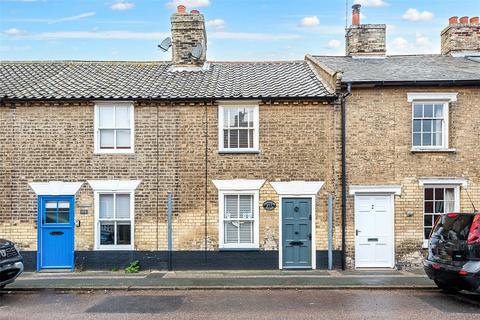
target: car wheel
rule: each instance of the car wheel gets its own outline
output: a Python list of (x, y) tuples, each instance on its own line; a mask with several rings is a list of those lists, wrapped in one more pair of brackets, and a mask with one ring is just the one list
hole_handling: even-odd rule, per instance
[(445, 292), (450, 293), (456, 293), (460, 291), (461, 291), (461, 289), (457, 287), (449, 285), (446, 284), (437, 280), (434, 280), (434, 281), (438, 288)]

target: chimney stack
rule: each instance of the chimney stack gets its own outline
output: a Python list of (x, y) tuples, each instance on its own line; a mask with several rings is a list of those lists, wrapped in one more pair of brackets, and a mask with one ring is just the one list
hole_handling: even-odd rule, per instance
[[(206, 61), (207, 39), (204, 17), (198, 10), (193, 10), (189, 13), (186, 12), (186, 7), (183, 5), (179, 5), (176, 12), (171, 17), (172, 47), (172, 64), (180, 66), (202, 66)], [(192, 55), (192, 50), (200, 45), (201, 45), (203, 49), (200, 53), (200, 57), (196, 59)]]
[(449, 24), (441, 33), (441, 54), (447, 56), (467, 56), (471, 55), (476, 56), (480, 56), (480, 32), (479, 17), (470, 17), (470, 21), (468, 16), (461, 17), (458, 21), (458, 17), (454, 16), (449, 19)]
[(360, 12), (361, 4), (356, 4), (352, 6), (352, 24), (346, 31), (346, 55), (353, 57), (384, 57), (386, 54), (386, 24), (360, 24)]

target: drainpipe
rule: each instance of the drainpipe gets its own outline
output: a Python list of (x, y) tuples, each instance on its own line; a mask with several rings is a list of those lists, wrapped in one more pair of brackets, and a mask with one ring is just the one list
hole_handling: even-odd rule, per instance
[(347, 83), (347, 92), (342, 95), (341, 102), (341, 143), (342, 147), (341, 148), (342, 168), (341, 172), (342, 196), (342, 214), (341, 218), (342, 222), (342, 257), (341, 262), (342, 270), (345, 270), (346, 266), (346, 228), (347, 202), (346, 169), (346, 99), (351, 93), (351, 83)]

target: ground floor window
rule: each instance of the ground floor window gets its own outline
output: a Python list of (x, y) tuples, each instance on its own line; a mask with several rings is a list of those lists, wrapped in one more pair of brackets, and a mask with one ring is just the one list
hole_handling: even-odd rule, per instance
[(458, 210), (459, 205), (458, 196), (459, 188), (454, 186), (425, 186), (424, 191), (424, 240), (428, 240), (431, 231), (437, 219), (441, 214), (454, 212)]
[(99, 226), (98, 243), (102, 246), (107, 246), (132, 245), (132, 216), (130, 208), (131, 206), (131, 195), (122, 193), (101, 193), (98, 195), (99, 203), (99, 215), (98, 222)]

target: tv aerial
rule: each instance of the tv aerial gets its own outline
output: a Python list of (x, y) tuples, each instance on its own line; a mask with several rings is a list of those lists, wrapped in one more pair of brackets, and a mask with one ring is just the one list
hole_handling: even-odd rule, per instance
[(168, 50), (172, 45), (172, 41), (170, 37), (168, 37), (164, 39), (158, 47), (164, 52), (168, 51)]
[(199, 44), (193, 48), (192, 49), (190, 53), (190, 56), (193, 60), (198, 61), (202, 56), (204, 49), (202, 44)]

